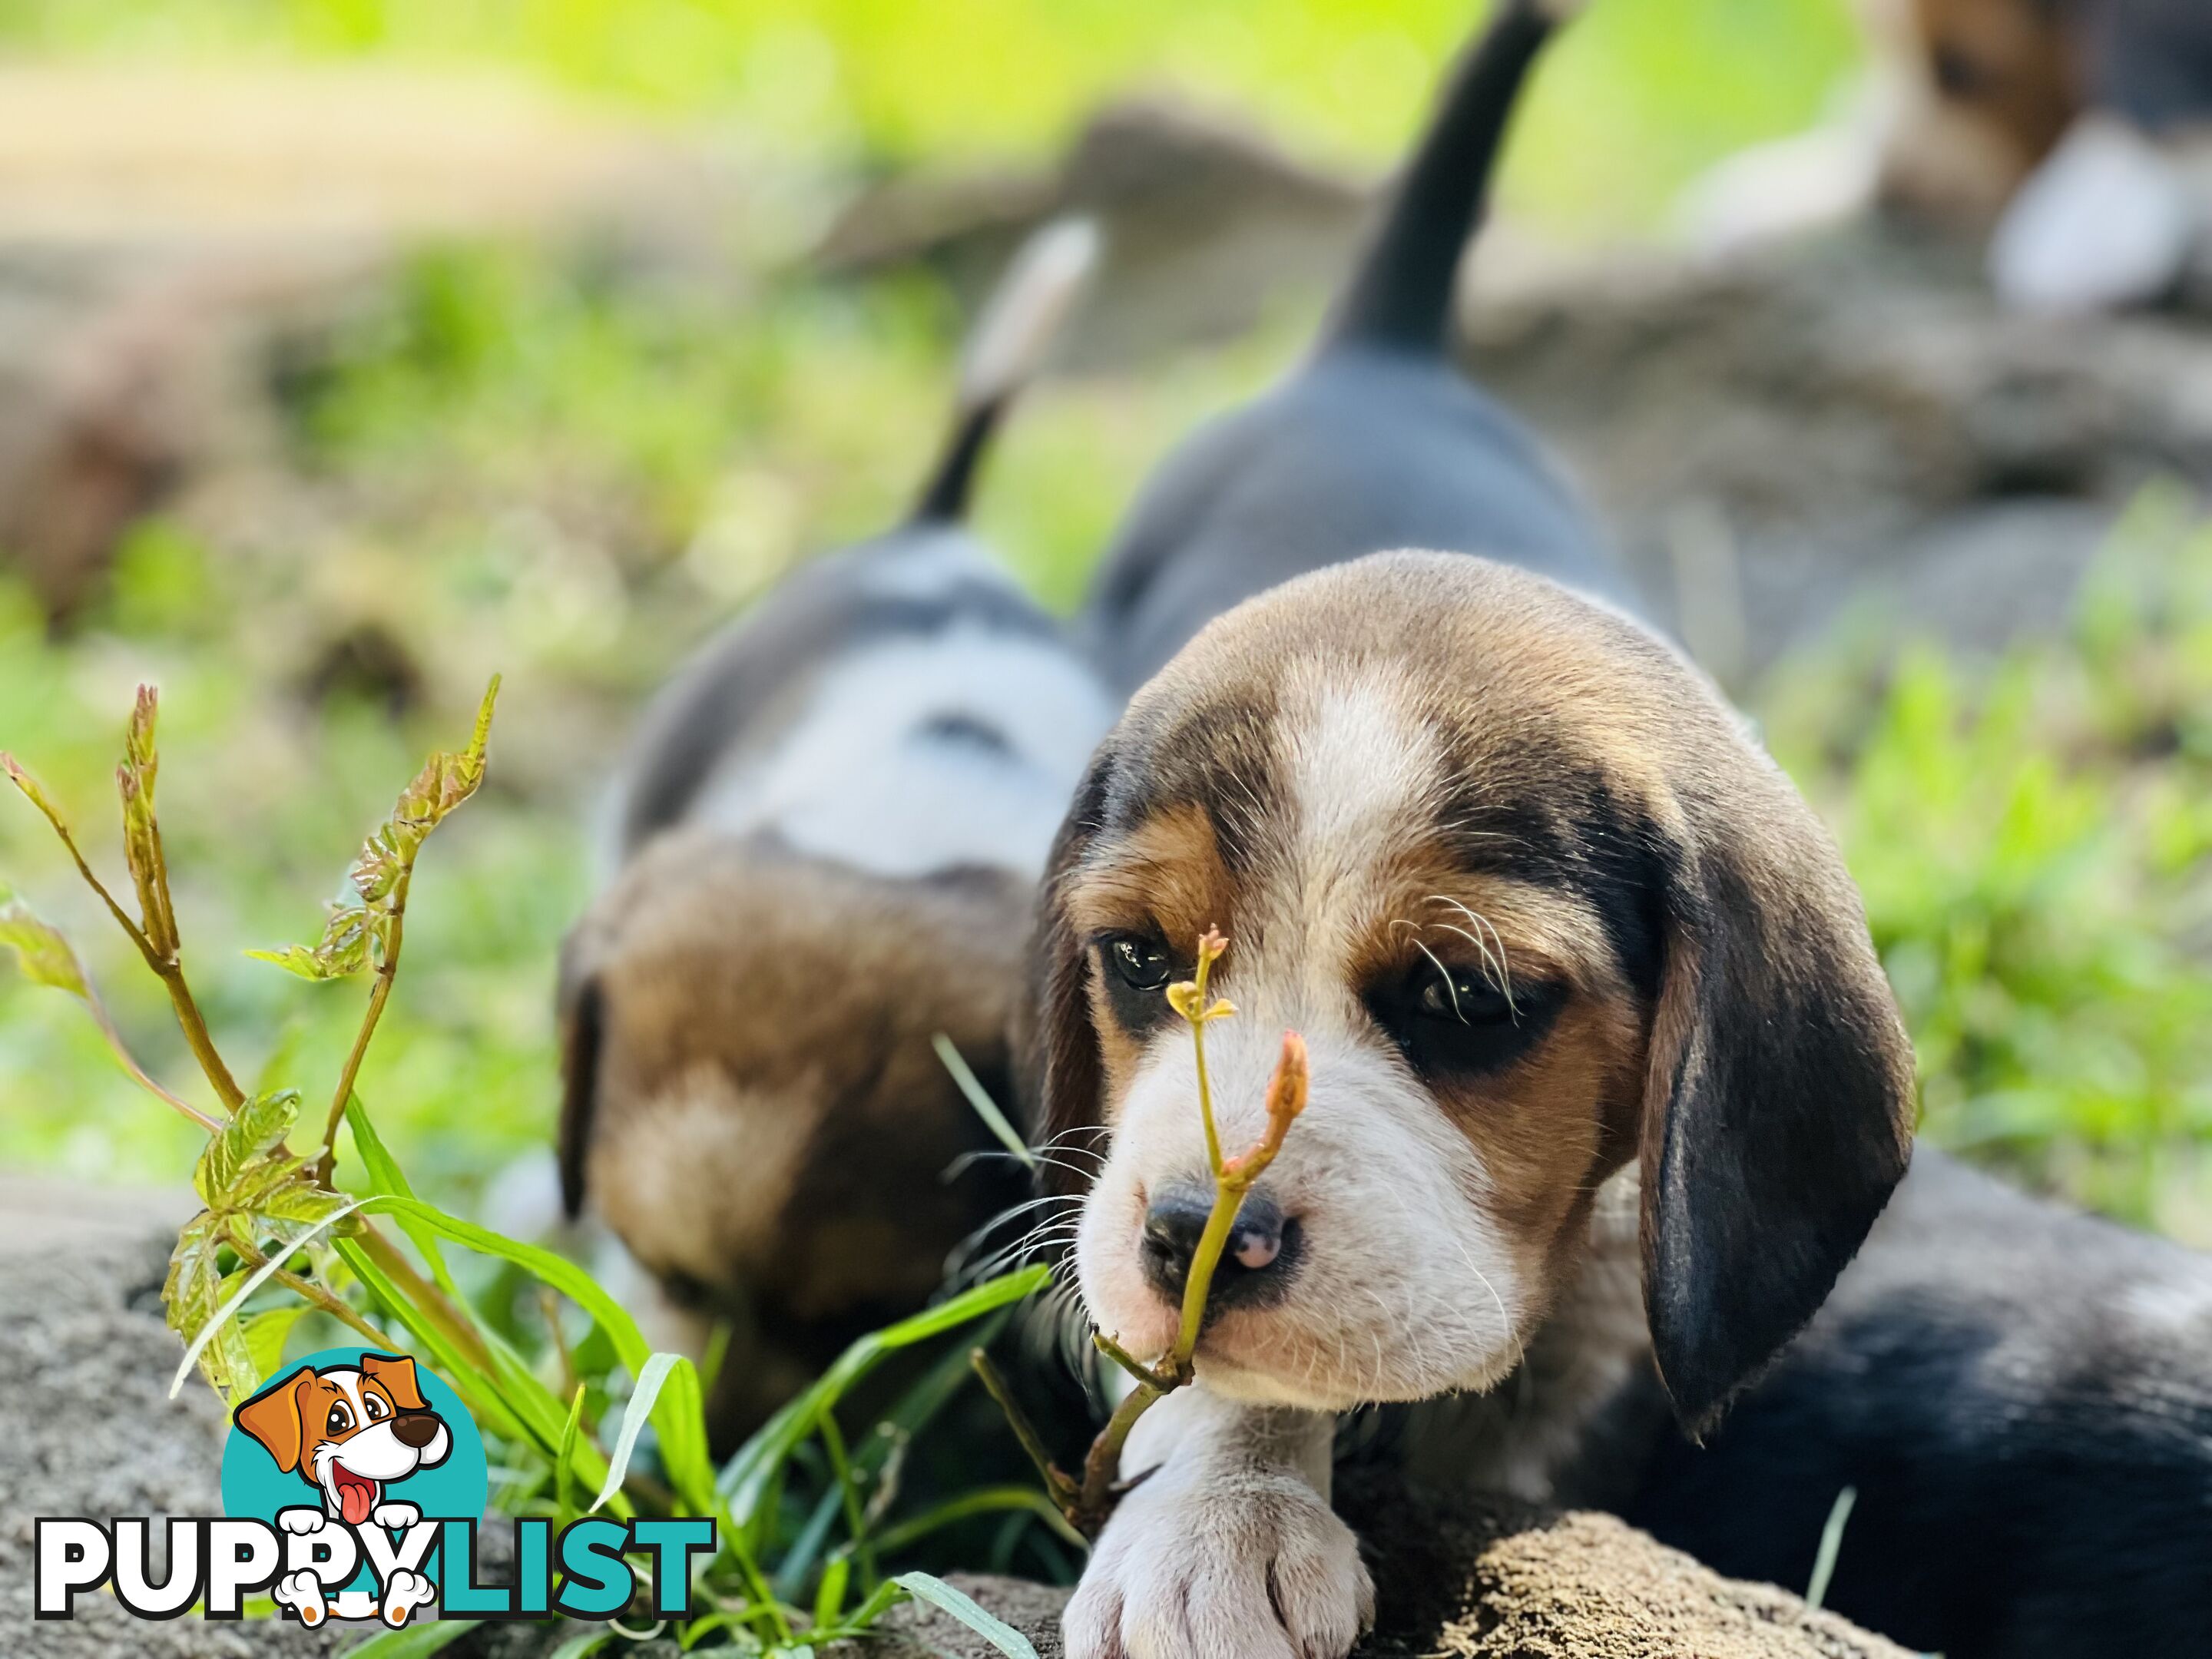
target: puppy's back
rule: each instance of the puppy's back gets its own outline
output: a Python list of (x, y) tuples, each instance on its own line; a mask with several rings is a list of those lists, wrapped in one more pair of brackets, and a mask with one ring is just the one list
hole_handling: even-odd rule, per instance
[(1461, 65), (1407, 165), (1363, 259), (1342, 293), (1313, 359), (1275, 391), (1200, 432), (1175, 454), (1146, 488), (1103, 562), (1085, 620), (1095, 648), (1122, 690), (1140, 684), (1214, 614), (1303, 572), (1395, 546), (1477, 553), (1522, 566), (1617, 603), (1629, 599), (1573, 489), (1527, 430), (1457, 372), (1447, 352), (1461, 254), (1484, 210), (1491, 173), (1522, 83), (1565, 6), (1559, 0), (1505, 0), (1478, 46)]
[(1827, 1601), (1838, 1611), (1917, 1649), (1954, 1656), (2134, 1656), (2197, 1651), (2212, 1624), (2212, 1258), (2019, 1194), (1923, 1145), (1883, 1218), (1818, 1317), (1700, 1450), (1668, 1435), (1629, 1517), (1729, 1575), (1802, 1586), (1838, 1492), (1856, 1488)]

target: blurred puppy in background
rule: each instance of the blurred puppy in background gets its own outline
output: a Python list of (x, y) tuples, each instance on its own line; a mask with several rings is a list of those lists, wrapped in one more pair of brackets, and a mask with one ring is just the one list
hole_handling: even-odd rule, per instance
[(1893, 204), (1942, 219), (1993, 223), (1989, 270), (2001, 297), (2028, 309), (2087, 310), (2157, 301), (2178, 286), (2212, 234), (2212, 6), (2201, 0), (1880, 0), (1876, 33), (1896, 54), (1903, 95), (1882, 153), (1883, 193)]
[(2201, 0), (1860, 0), (1875, 64), (1846, 119), (1730, 157), (1692, 189), (1685, 208), (1689, 231), (1704, 246), (1723, 249), (1841, 220), (1878, 203), (1912, 221), (1989, 237), (1988, 272), (2001, 298), (2024, 309), (2083, 311), (2160, 301), (2212, 270), (2212, 7)]
[(980, 460), (1012, 398), (1035, 371), (1096, 257), (1093, 227), (1073, 221), (1047, 228), (1019, 255), (972, 338), (950, 444), (908, 520), (890, 534), (810, 563), (702, 652), (647, 715), (621, 785), (621, 872), (568, 936), (558, 999), (565, 1090), (557, 1135), (562, 1200), (573, 1217), (587, 1199), (675, 1305), (734, 1328), (711, 1412), (718, 1440), (741, 1437), (860, 1334), (920, 1308), (940, 1285), (949, 1253), (1021, 1193), (1018, 1174), (973, 1154), (995, 1144), (932, 1046), (942, 1034), (997, 1098), (1006, 1097), (1006, 1032), (1034, 884), (1067, 795), (1113, 712), (1106, 692), (1046, 617), (962, 526)]

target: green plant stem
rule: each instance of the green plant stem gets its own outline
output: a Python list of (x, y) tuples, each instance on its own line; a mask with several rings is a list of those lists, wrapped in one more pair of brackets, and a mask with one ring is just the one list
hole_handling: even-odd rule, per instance
[(376, 1227), (373, 1220), (365, 1224), (358, 1242), (374, 1263), (401, 1289), (447, 1340), (465, 1354), (479, 1370), (489, 1373), (493, 1368), (489, 1349), (471, 1319), (453, 1304), (441, 1288), (422, 1277), (393, 1241)]
[(843, 1437), (832, 1413), (825, 1410), (817, 1423), (840, 1492), (850, 1538), (849, 1548), (860, 1565), (865, 1589), (872, 1592), (880, 1578), (874, 1547), (869, 1535), (867, 1516)]
[(946, 1527), (980, 1514), (1023, 1510), (1036, 1515), (1066, 1540), (1079, 1547), (1087, 1547), (1087, 1540), (1070, 1525), (1057, 1507), (1034, 1490), (1025, 1486), (998, 1486), (969, 1492), (883, 1531), (876, 1539), (878, 1550), (888, 1554), (902, 1549)]
[(1117, 1405), (1106, 1426), (1094, 1440), (1085, 1456), (1085, 1478), (1067, 1517), (1087, 1538), (1097, 1538), (1121, 1497), (1119, 1474), (1121, 1459), (1127, 1439), (1140, 1417), (1181, 1382), (1166, 1388), (1141, 1382)]
[(970, 1350), (970, 1364), (988, 1393), (1004, 1413), (1018, 1441), (1040, 1474), (1053, 1502), (1066, 1514), (1077, 1498), (1079, 1490), (1075, 1483), (1053, 1462), (1042, 1437), (1013, 1395), (1008, 1384), (984, 1349), (979, 1346)]
[(216, 1048), (205, 1022), (191, 992), (177, 957), (158, 958), (149, 955), (148, 960), (167, 988), (181, 1028), (199, 1066), (227, 1109), (234, 1112), (245, 1103), (246, 1096)]
[[(319, 1310), (340, 1321), (367, 1339), (373, 1346), (389, 1352), (398, 1352), (392, 1339), (368, 1322), (359, 1312), (323, 1286), (303, 1279), (280, 1266), (272, 1269), (271, 1278)], [(250, 1243), (241, 1241), (234, 1232), (229, 1241), (242, 1259), (256, 1268), (270, 1266), (269, 1259)]]
[(346, 1104), (396, 979), (404, 931), (404, 913), (411, 878), (411, 864), (395, 879), (388, 915), (388, 926), (376, 975), (363, 1018), (341, 1075), (329, 1111), (315, 1172), (319, 1185), (330, 1187), (335, 1165), (335, 1143)]
[(1093, 1332), (1092, 1338), (1093, 1345), (1118, 1364), (1138, 1383), (1158, 1386), (1164, 1380), (1158, 1374), (1136, 1359), (1112, 1337), (1103, 1332)]

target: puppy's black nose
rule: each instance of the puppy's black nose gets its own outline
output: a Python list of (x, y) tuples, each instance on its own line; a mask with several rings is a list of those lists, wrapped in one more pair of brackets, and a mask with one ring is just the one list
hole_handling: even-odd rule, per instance
[[(1276, 1202), (1262, 1192), (1246, 1196), (1216, 1268), (1208, 1295), (1208, 1310), (1265, 1305), (1282, 1294), (1298, 1254), (1299, 1226), (1296, 1219), (1286, 1219)], [(1212, 1188), (1194, 1183), (1177, 1183), (1158, 1189), (1148, 1207), (1141, 1246), (1143, 1266), (1148, 1281), (1168, 1300), (1180, 1304), (1189, 1269), (1212, 1208)]]
[(416, 1449), (428, 1447), (436, 1437), (440, 1425), (439, 1419), (432, 1413), (402, 1412), (392, 1418), (392, 1433), (402, 1443)]

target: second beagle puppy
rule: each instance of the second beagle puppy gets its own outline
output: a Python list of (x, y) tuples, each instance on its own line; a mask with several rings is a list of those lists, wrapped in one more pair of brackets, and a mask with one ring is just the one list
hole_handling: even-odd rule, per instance
[[(1092, 1321), (1140, 1356), (1165, 1350), (1209, 1190), (1188, 1038), (1163, 997), (1210, 924), (1233, 941), (1216, 981), (1242, 1012), (1208, 1039), (1223, 1139), (1252, 1139), (1282, 1028), (1300, 1030), (1311, 1049), (1311, 1101), (1241, 1219), (1262, 1248), (1219, 1270), (1194, 1387), (1168, 1397), (1137, 1425), (1124, 1465), (1138, 1480), (1101, 1539), (1064, 1621), (1070, 1659), (1329, 1659), (1350, 1648), (1370, 1609), (1368, 1575), (1328, 1498), (1334, 1413), (1370, 1401), (1421, 1401), (1560, 1366), (1589, 1373), (1563, 1409), (1592, 1417), (1648, 1354), (1684, 1424), (1701, 1430), (1815, 1311), (1906, 1167), (1912, 1095), (1910, 1050), (1840, 859), (1816, 820), (1705, 678), (1608, 600), (1622, 592), (1585, 513), (1524, 430), (1457, 374), (1444, 351), (1455, 270), (1514, 94), (1554, 20), (1547, 0), (1508, 0), (1447, 94), (1319, 351), (1285, 386), (1208, 432), (1167, 465), (1109, 558), (1093, 616), (1125, 679), (1150, 678), (1100, 750), (1060, 833), (1042, 894), (1024, 1037), (1025, 1079), (1048, 1133), (1103, 1151), (1083, 1204), (1075, 1263)], [(1516, 1427), (1525, 1490), (1577, 1447), (1580, 1419)], [(1444, 550), (1356, 556), (1407, 543)]]
[(735, 1331), (711, 1413), (718, 1444), (740, 1438), (860, 1334), (920, 1308), (941, 1285), (948, 1253), (1020, 1194), (1015, 1171), (969, 1157), (994, 1144), (934, 1050), (947, 1037), (994, 1095), (1006, 1098), (1006, 1028), (1034, 884), (1067, 794), (1112, 714), (1106, 691), (1047, 617), (960, 524), (977, 462), (1006, 405), (1036, 363), (1092, 260), (1095, 232), (1074, 222), (1040, 232), (1004, 283), (974, 341), (951, 443), (909, 522), (884, 537), (811, 563), (706, 649), (649, 714), (622, 793), (624, 868), (572, 932), (563, 952), (560, 999), (565, 1093), (558, 1129), (562, 1186), (572, 1215), (586, 1196), (673, 1303)]

